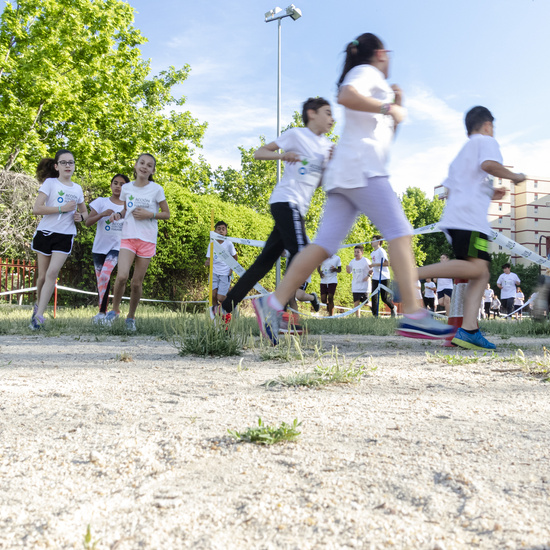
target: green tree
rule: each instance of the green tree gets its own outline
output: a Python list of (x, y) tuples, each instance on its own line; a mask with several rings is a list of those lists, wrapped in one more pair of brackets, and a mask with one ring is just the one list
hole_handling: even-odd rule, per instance
[(178, 70), (172, 67), (149, 79), (149, 62), (142, 59), (139, 47), (146, 40), (133, 25), (134, 9), (122, 0), (20, 0), (6, 3), (0, 19), (0, 161), (5, 168), (32, 173), (40, 157), (49, 155), (58, 148), (67, 147), (74, 151), (77, 162), (77, 174), (87, 181), (100, 180), (103, 174), (127, 170), (141, 151), (150, 151), (158, 157), (159, 165), (168, 177), (194, 184), (193, 179), (204, 177), (193, 169), (194, 148), (199, 145), (206, 127), (181, 109), (186, 98), (174, 98), (171, 89), (184, 82), (189, 72), (188, 65)]

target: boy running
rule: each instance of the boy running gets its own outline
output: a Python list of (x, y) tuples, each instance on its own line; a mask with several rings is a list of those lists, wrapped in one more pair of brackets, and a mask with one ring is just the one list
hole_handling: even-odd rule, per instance
[[(212, 295), (212, 303), (214, 307), (225, 300), (230, 286), (232, 269), (222, 261), (217, 258), (217, 255), (214, 251), (213, 268)], [(238, 257), (236, 250), (232, 242), (228, 240), (216, 240), (236, 261)], [(227, 236), (228, 229), (227, 224), (223, 221), (218, 221), (215, 225), (214, 231), (220, 235)], [(205, 265), (208, 268), (210, 264), (210, 244), (207, 249)]]
[(317, 269), (321, 278), (320, 289), (321, 297), (321, 301), (327, 305), (328, 316), (332, 316), (334, 311), (334, 296), (336, 291), (338, 280), (338, 273), (340, 273), (342, 269), (340, 257), (335, 254), (323, 261)]
[(390, 309), (391, 317), (395, 317), (395, 307), (391, 298), (385, 289), (381, 288), (378, 294), (376, 293), (379, 283), (389, 288), (390, 284), (390, 276), (388, 256), (386, 251), (381, 247), (382, 235), (374, 235), (372, 244), (373, 248), (371, 255), (372, 269), (373, 269), (372, 278), (372, 304), (371, 308), (374, 316), (378, 316), (379, 310), (379, 294), (384, 304)]
[[(303, 104), (302, 117), (305, 127), (301, 128), (290, 128), (274, 141), (259, 148), (254, 155), (255, 160), (283, 160), (285, 164), (284, 174), (276, 186), (269, 201), (275, 225), (260, 255), (231, 290), (222, 304), (222, 310), (217, 309), (211, 312), (211, 316), (217, 313), (224, 315), (231, 312), (235, 306), (239, 304), (253, 287), (268, 273), (286, 248), (289, 254), (287, 270), (295, 255), (307, 244), (304, 219), (314, 192), (319, 185), (322, 173), (331, 153), (333, 143), (324, 135), (331, 131), (334, 121), (329, 102), (322, 98), (310, 98)], [(280, 148), (285, 152), (277, 152)]]
[(493, 117), (489, 110), (481, 106), (473, 107), (466, 115), (465, 123), (469, 139), (450, 166), (448, 178), (443, 183), (449, 192), (444, 212), (439, 224), (451, 242), (456, 259), (419, 268), (419, 277), (455, 277), (469, 280), (464, 302), (463, 322), (452, 341), (455, 345), (470, 349), (496, 349), (495, 345), (486, 340), (479, 330), (477, 322), (477, 315), (483, 294), (490, 277), (489, 266), (491, 260), (488, 250), (488, 235), (490, 231), (487, 215), (491, 199), (501, 199), (507, 191), (504, 187), (494, 188), (491, 176), (510, 180), (517, 184), (526, 179), (525, 175), (512, 172), (503, 166), (499, 145), (493, 136)]
[[(363, 255), (364, 249), (363, 245), (356, 245), (354, 248), (354, 257), (346, 267), (346, 272), (353, 275), (352, 280), (352, 291), (354, 303), (354, 307), (356, 307), (367, 300), (369, 295), (369, 279), (371, 271), (371, 267), (368, 261)], [(356, 316), (360, 318), (360, 308), (356, 312)]]
[(521, 282), (519, 278), (515, 273), (511, 272), (511, 265), (507, 263), (502, 266), (502, 273), (497, 280), (497, 285), (500, 290), (500, 301), (507, 315), (506, 319), (509, 319), (514, 309), (514, 303), (516, 296), (516, 287), (520, 285)]

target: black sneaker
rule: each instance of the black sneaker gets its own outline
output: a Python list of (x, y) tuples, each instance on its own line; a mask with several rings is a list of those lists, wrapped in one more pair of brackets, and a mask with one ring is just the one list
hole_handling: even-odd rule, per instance
[(311, 303), (312, 306), (315, 312), (319, 312), (321, 303), (320, 302), (318, 296), (315, 292), (312, 292), (313, 299)]

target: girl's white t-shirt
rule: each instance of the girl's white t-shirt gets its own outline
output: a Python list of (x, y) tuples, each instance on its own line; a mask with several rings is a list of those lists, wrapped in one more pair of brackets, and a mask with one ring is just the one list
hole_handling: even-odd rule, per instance
[(331, 267), (337, 268), (341, 266), (341, 258), (337, 255), (333, 255), (321, 263), (320, 270), (323, 274), (323, 276), (321, 279), (321, 284), (338, 284), (338, 272), (331, 272)]
[[(71, 186), (66, 185), (56, 178), (47, 178), (38, 190), (46, 195), (45, 206), (52, 207), (58, 207), (71, 201), (75, 201), (77, 205), (84, 203), (84, 196), (81, 186), (73, 182)], [(74, 214), (78, 208), (68, 212), (49, 214), (43, 216), (38, 226), (37, 230), (72, 235), (76, 235), (77, 232), (74, 220)]]
[(450, 165), (447, 179), (442, 183), (449, 191), (444, 210), (439, 226), (446, 229), (456, 229), (476, 231), (489, 235), (491, 231), (488, 219), (488, 212), (493, 193), (493, 178), (480, 167), (484, 161), (495, 161), (502, 164), (503, 160), (498, 143), (493, 137), (479, 134), (473, 134)]
[[(120, 245), (121, 237), (124, 220), (119, 220), (110, 222), (108, 217), (104, 217), (97, 221), (96, 232), (93, 245), (92, 252), (98, 254), (106, 254), (112, 250), (120, 250)], [(125, 206), (113, 203), (109, 197), (99, 197), (90, 203), (90, 208), (96, 211), (98, 214), (110, 209), (114, 212), (121, 212)]]
[(432, 282), (428, 282), (430, 283), (425, 283), (424, 288), (424, 294), (426, 298), (434, 298), (435, 294), (434, 290), (436, 289), (436, 284)]
[(525, 296), (524, 296), (523, 292), (517, 292), (515, 297), (514, 304), (515, 305), (523, 305)]
[(309, 208), (312, 196), (319, 185), (325, 167), (328, 160), (333, 143), (324, 135), (317, 135), (308, 128), (290, 128), (278, 137), (275, 142), (284, 152), (293, 152), (301, 156), (303, 162), (291, 163), (285, 162), (283, 175), (280, 181), (275, 187), (269, 200), (269, 204), (284, 202), (296, 204), (301, 215), (305, 217)]
[(360, 293), (367, 292), (369, 287), (369, 283), (370, 279), (363, 280), (369, 273), (370, 269), (370, 265), (368, 261), (364, 256), (360, 260), (352, 259), (349, 264), (351, 268), (352, 272), (352, 293)]
[[(388, 176), (387, 166), (389, 158), (389, 152), (394, 134), (394, 121), (391, 116), (354, 110), (345, 107), (345, 126), (333, 156), (326, 170), (324, 181), (324, 187), (327, 191), (336, 188), (355, 188), (367, 185), (367, 178), (379, 176)], [(395, 93), (387, 82), (383, 73), (372, 65), (366, 64), (354, 67), (347, 73), (341, 86), (352, 86), (361, 95), (374, 98), (386, 103), (394, 103)]]
[(133, 211), (138, 207), (143, 208), (154, 214), (159, 213), (159, 203), (166, 200), (163, 188), (158, 184), (154, 182), (150, 182), (146, 185), (141, 187), (135, 185), (135, 182), (123, 184), (121, 192), (120, 199), (125, 202), (126, 210), (121, 238), (124, 239), (139, 239), (146, 242), (157, 243), (158, 223), (157, 219), (152, 217), (147, 219), (136, 220), (133, 215)]
[(494, 295), (494, 291), (491, 289), (485, 289), (484, 292), (484, 302), (492, 302)]

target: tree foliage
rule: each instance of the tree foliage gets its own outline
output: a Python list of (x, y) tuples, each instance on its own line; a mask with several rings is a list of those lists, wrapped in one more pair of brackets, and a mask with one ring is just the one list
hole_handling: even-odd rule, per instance
[(172, 93), (173, 87), (184, 82), (189, 72), (189, 66), (178, 69), (172, 67), (150, 78), (149, 62), (142, 58), (139, 48), (146, 40), (133, 25), (134, 9), (122, 0), (19, 0), (6, 4), (0, 18), (0, 161), (5, 168), (32, 173), (39, 159), (62, 147), (73, 149), (77, 162), (77, 174), (87, 180), (100, 179), (101, 174), (127, 170), (139, 153), (145, 151), (155, 153), (166, 176), (183, 181), (204, 177), (193, 170), (193, 148), (199, 145), (206, 127), (181, 108), (185, 101), (185, 97), (175, 98)]

